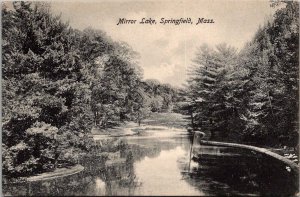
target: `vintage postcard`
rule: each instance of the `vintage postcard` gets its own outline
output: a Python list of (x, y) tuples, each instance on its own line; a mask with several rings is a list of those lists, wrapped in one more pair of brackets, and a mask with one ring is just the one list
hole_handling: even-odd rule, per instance
[(290, 0), (90, 0), (60, 1), (3, 1), (1, 5), (2, 81), (2, 196), (202, 196), (299, 196), (299, 2)]

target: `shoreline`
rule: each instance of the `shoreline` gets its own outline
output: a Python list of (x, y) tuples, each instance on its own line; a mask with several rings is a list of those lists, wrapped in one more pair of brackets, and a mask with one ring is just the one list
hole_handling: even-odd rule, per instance
[(16, 184), (30, 182), (42, 181), (55, 179), (72, 175), (79, 173), (84, 170), (84, 167), (82, 165), (78, 164), (68, 168), (58, 168), (51, 172), (46, 172), (31, 176), (27, 177), (9, 178), (5, 178), (3, 184), (3, 185), (12, 184)]
[(78, 164), (74, 166), (73, 166), (70, 168), (59, 168), (53, 171), (54, 172), (49, 172), (41, 173), (41, 174), (29, 177), (26, 178), (26, 181), (29, 182), (41, 181), (54, 179), (68, 176), (76, 174), (84, 170), (84, 168), (82, 165)]
[(260, 147), (242, 144), (232, 143), (222, 142), (214, 141), (200, 140), (200, 144), (206, 145), (217, 146), (233, 147), (236, 148), (246, 149), (260, 153), (266, 156), (271, 157), (285, 164), (291, 168), (294, 169), (292, 170), (298, 174), (299, 174), (299, 165), (288, 159), (276, 153), (265, 148), (260, 148)]

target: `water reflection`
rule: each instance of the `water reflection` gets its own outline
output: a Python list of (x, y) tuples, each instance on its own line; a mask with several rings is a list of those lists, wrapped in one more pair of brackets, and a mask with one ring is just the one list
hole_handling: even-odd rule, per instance
[(185, 130), (171, 129), (164, 127), (164, 129), (152, 130), (146, 135), (140, 136), (130, 136), (123, 138), (126, 142), (122, 151), (117, 151), (113, 154), (118, 155), (119, 159), (112, 162), (107, 162), (107, 156), (99, 155), (87, 156), (81, 159), (81, 163), (85, 168), (84, 172), (70, 176), (53, 180), (7, 185), (3, 185), (3, 194), (8, 195), (39, 196), (43, 195), (76, 196), (88, 195), (92, 196), (117, 195), (234, 195), (274, 195), (272, 194), (289, 195), (295, 191), (295, 179), (285, 179), (281, 178), (290, 176), (284, 166), (280, 166), (271, 160), (265, 159), (259, 155), (254, 155), (249, 151), (243, 152), (224, 147), (210, 147), (195, 145), (193, 153), (192, 161), (189, 166), (191, 136), (186, 135)]
[[(152, 195), (176, 195), (180, 194), (189, 195), (199, 195), (204, 194), (198, 188), (193, 187), (184, 180), (182, 178), (181, 170), (178, 165), (173, 165), (178, 163), (178, 159), (186, 156), (186, 151), (180, 146), (175, 148), (167, 151), (161, 151), (159, 155), (154, 158), (150, 158), (146, 157), (140, 162), (136, 163), (135, 167), (136, 173), (138, 177), (142, 177), (141, 182), (143, 183), (143, 187), (139, 188), (136, 194), (139, 195), (145, 194)], [(156, 171), (160, 171), (157, 174)]]
[[(196, 187), (201, 187), (207, 195), (239, 195), (244, 196), (248, 195), (277, 196), (293, 196), (298, 190), (298, 176), (289, 172), (284, 164), (273, 158), (264, 156), (263, 154), (253, 152), (249, 150), (243, 149), (224, 147), (217, 147), (203, 146), (198, 150), (194, 150), (197, 152), (197, 156), (192, 159), (199, 164), (191, 169), (191, 173), (188, 176), (193, 178), (188, 180), (190, 184), (199, 185)], [(201, 181), (206, 180), (206, 187), (201, 186), (201, 182)]]

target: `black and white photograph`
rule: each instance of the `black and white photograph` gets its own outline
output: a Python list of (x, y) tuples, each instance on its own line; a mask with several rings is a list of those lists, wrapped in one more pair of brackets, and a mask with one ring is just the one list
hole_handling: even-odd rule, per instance
[(2, 180), (0, 196), (206, 196), (299, 196), (299, 0), (61, 0), (42, 1), (1, 1), (1, 98)]

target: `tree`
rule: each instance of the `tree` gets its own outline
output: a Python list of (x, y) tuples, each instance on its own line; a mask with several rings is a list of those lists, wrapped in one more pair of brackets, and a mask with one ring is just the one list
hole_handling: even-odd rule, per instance
[(214, 138), (215, 131), (221, 132), (226, 135), (228, 128), (228, 122), (227, 118), (232, 112), (231, 107), (227, 103), (227, 94), (229, 94), (228, 79), (228, 73), (233, 65), (235, 59), (236, 53), (235, 49), (225, 44), (216, 45), (216, 49), (211, 48), (207, 45), (203, 45), (200, 47), (195, 59), (193, 67), (191, 68), (188, 92), (189, 99), (192, 105), (191, 108), (193, 115), (193, 124), (197, 127), (202, 126), (207, 122), (210, 126)]
[(243, 119), (247, 121), (246, 136), (251, 139), (254, 137), (262, 140), (262, 143), (287, 144), (294, 146), (297, 142), (298, 130), (297, 132), (298, 124), (298, 83), (298, 55), (299, 48), (298, 41), (298, 22), (299, 4), (295, 2), (286, 2), (286, 7), (278, 10), (275, 14), (273, 20), (268, 22), (265, 26), (259, 29), (251, 43), (244, 49), (249, 51), (248, 58), (244, 58), (242, 63), (251, 76), (251, 80), (252, 87), (250, 91), (248, 108)]
[[(200, 48), (194, 61), (195, 65), (191, 70), (191, 76), (186, 91), (187, 92), (190, 112), (194, 114), (193, 121), (196, 126), (204, 128), (202, 124), (205, 120), (209, 120), (211, 129), (214, 132), (221, 132), (222, 139), (255, 143), (267, 145), (286, 145), (294, 147), (298, 144), (298, 132), (299, 88), (298, 84), (299, 78), (299, 16), (299, 3), (291, 1), (286, 1), (281, 3), (285, 5), (277, 10), (272, 20), (267, 21), (264, 26), (260, 27), (250, 42), (237, 54), (234, 49), (225, 45), (219, 45), (214, 49), (205, 45)], [(200, 100), (205, 102), (197, 102)]]
[[(56, 147), (63, 146), (67, 149), (73, 147), (83, 150), (87, 148), (88, 144), (87, 140), (79, 140), (85, 139), (90, 128), (89, 122), (90, 118), (89, 107), (90, 94), (88, 82), (82, 80), (82, 66), (76, 46), (77, 35), (67, 24), (62, 22), (59, 16), (53, 16), (46, 4), (23, 2), (13, 2), (14, 9), (8, 11), (4, 6), (3, 11), (4, 24), (2, 37), (3, 41), (3, 106), (3, 145), (5, 152), (3, 156), (5, 174), (12, 176), (29, 175), (41, 171), (55, 169), (58, 157)], [(68, 135), (73, 137), (74, 141), (59, 141)], [(56, 138), (49, 137), (49, 133), (55, 132)]]

